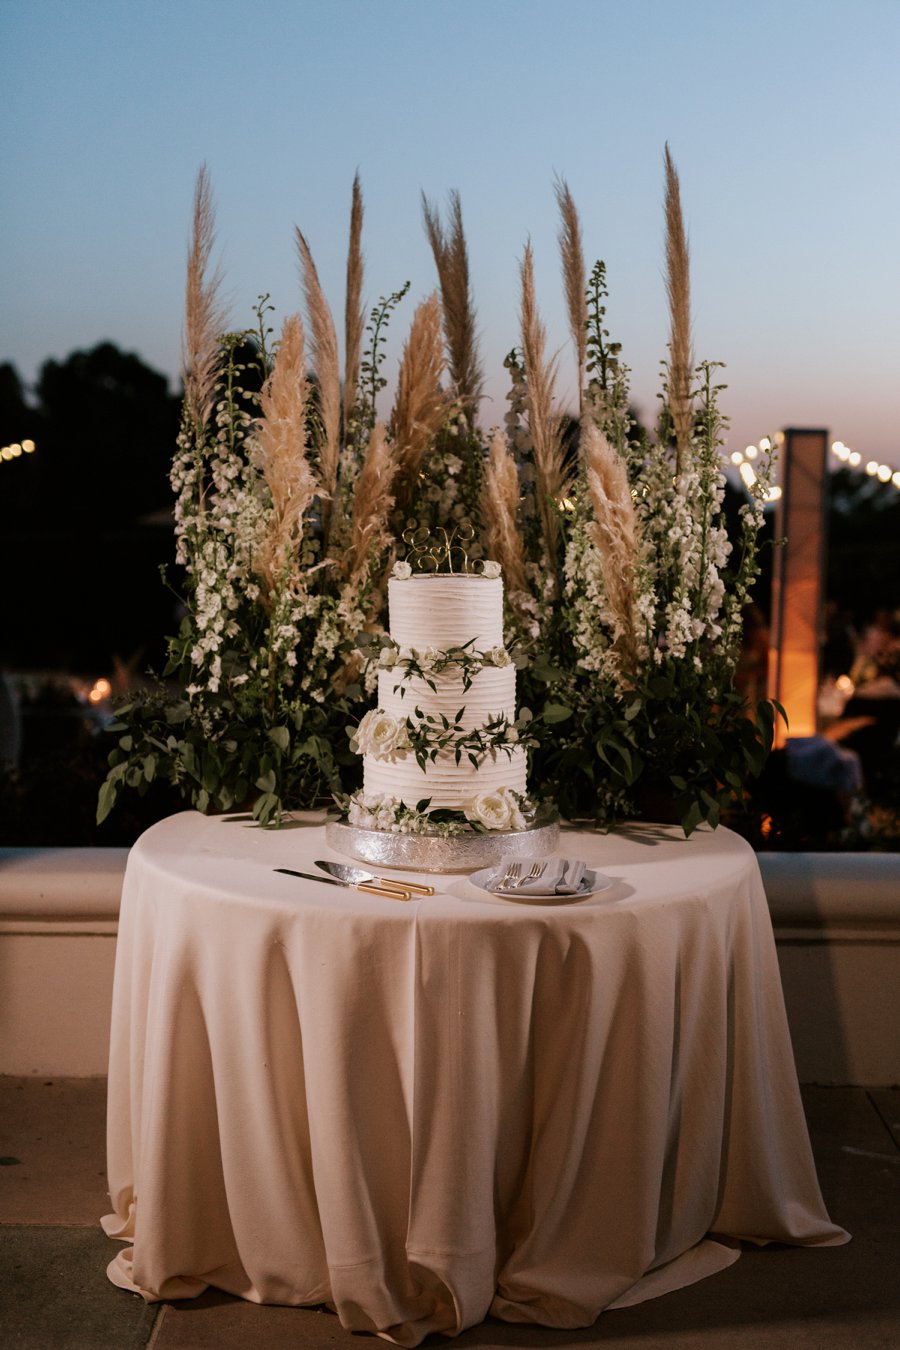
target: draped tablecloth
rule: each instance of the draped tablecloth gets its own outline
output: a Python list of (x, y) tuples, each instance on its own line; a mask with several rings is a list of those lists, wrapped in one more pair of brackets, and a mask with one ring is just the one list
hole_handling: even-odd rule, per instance
[(610, 835), (564, 831), (559, 853), (584, 859), (613, 879), (610, 888), (576, 902), (542, 904), (494, 898), (462, 876), (429, 877), (440, 893), (408, 903), (276, 874), (277, 865), (312, 871), (315, 858), (334, 857), (315, 818), (272, 833), (241, 817), (208, 818), (189, 811), (154, 825), (134, 844), (126, 870), (117, 949), (109, 1080), (108, 1167), (113, 1213), (102, 1220), (107, 1234), (130, 1242), (109, 1265), (111, 1280), (152, 1300), (191, 1297), (210, 1285), (259, 1303), (332, 1304), (344, 1325), (412, 1346), (433, 1330), (453, 1335), (487, 1316), (566, 1328), (590, 1325), (601, 1311), (681, 1287), (737, 1260), (737, 1241), (832, 1245), (848, 1240), (823, 1209), (799, 1095), (767, 906), (754, 853), (731, 832), (635, 826)]

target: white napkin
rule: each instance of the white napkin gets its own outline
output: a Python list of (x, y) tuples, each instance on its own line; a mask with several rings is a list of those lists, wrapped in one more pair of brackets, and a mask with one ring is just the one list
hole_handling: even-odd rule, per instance
[[(505, 894), (541, 895), (554, 894), (575, 894), (580, 890), (586, 867), (585, 862), (575, 859), (555, 858), (551, 859), (522, 860), (520, 864), (520, 878), (527, 877), (533, 862), (544, 865), (544, 870), (539, 877), (504, 883), (501, 890)], [(492, 883), (497, 886), (502, 882), (507, 870), (508, 864), (498, 868)]]

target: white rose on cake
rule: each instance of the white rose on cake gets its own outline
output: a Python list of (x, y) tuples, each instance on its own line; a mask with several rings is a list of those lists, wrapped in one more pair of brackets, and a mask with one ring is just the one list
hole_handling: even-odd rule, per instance
[(412, 566), (406, 561), (399, 560), (395, 562), (392, 571), (392, 577), (401, 580), (409, 579), (412, 574)]
[(491, 649), (485, 654), (490, 664), (497, 668), (503, 668), (509, 666), (513, 660), (504, 646), (498, 646)]
[(387, 758), (396, 752), (405, 751), (409, 744), (405, 724), (380, 710), (374, 709), (364, 715), (355, 731), (353, 739), (359, 754), (372, 754), (376, 758)]
[(527, 828), (527, 821), (521, 809), (518, 794), (506, 787), (478, 794), (464, 805), (464, 814), (469, 821), (480, 824), (489, 830), (508, 830), (519, 831)]
[(491, 560), (484, 560), (482, 567), (482, 574), (485, 578), (492, 579), (500, 578), (502, 569), (499, 562)]
[(467, 819), (475, 823), (479, 823), (489, 830), (504, 830), (510, 828), (511, 804), (505, 789), (482, 792), (465, 804), (464, 811)]

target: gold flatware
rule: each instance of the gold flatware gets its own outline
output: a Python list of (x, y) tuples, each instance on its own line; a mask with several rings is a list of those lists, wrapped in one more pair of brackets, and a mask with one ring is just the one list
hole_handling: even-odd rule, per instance
[(418, 895), (434, 895), (435, 891), (433, 887), (406, 880), (400, 880), (377, 876), (371, 872), (360, 868), (325, 860), (316, 860), (315, 865), (338, 879), (352, 884), (365, 883), (402, 890)]
[(399, 900), (411, 900), (411, 892), (406, 888), (399, 886), (376, 885), (365, 882), (350, 882), (333, 877), (310, 874), (287, 868), (274, 868), (275, 872), (308, 880), (322, 884), (332, 885), (378, 895)]

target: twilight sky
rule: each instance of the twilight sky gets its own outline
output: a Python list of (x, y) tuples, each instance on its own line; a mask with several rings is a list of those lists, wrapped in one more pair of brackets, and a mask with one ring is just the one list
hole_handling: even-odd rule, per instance
[(173, 378), (178, 374), (184, 263), (194, 178), (205, 160), (217, 201), (218, 239), (233, 326), (249, 325), (257, 294), (270, 291), (279, 321), (301, 305), (292, 227), (305, 232), (337, 318), (343, 311), (343, 278), (351, 182), (358, 167), (365, 199), (368, 305), (410, 280), (412, 290), (395, 320), (386, 374), (391, 379), (415, 303), (436, 285), (421, 221), (420, 192), (443, 204), (450, 188), (461, 194), (490, 400), (481, 413), (485, 427), (500, 421), (505, 410), (503, 356), (517, 342), (518, 265), (526, 239), (533, 240), (540, 303), (568, 390), (572, 363), (559, 276), (553, 175), (567, 179), (581, 213), (587, 259), (605, 258), (610, 284), (608, 324), (633, 372), (634, 401), (652, 419), (667, 325), (663, 284), (662, 155), (667, 140), (678, 166), (692, 255), (696, 355), (725, 361), (731, 449), (787, 426), (822, 426), (869, 458), (900, 464), (900, 0), (346, 0), (0, 0), (0, 63), (6, 108), (0, 224), (5, 264), (0, 295), (0, 355), (31, 382), (43, 360), (109, 339)]

